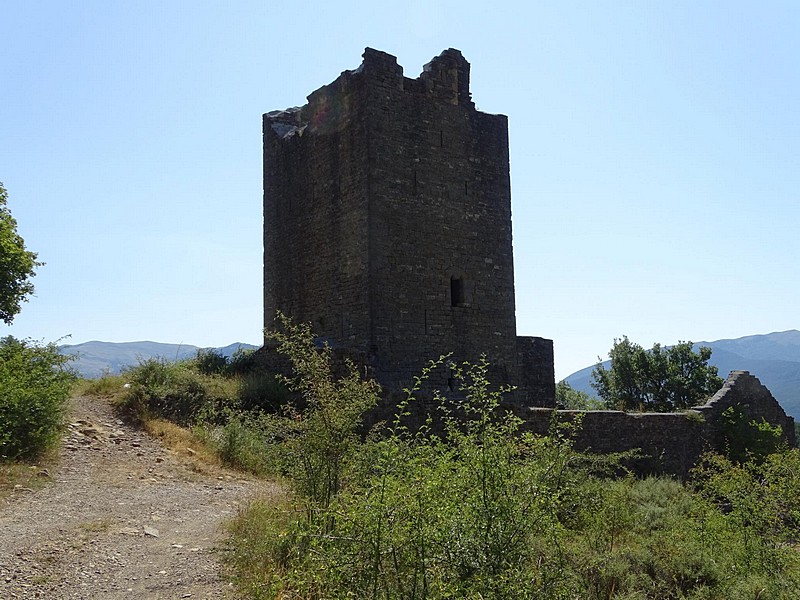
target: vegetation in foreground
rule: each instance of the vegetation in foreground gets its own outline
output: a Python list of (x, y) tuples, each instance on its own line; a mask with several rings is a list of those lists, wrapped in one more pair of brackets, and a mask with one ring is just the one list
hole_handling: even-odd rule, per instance
[[(73, 375), (65, 366), (66, 359), (60, 355), (54, 344), (42, 344), (27, 340), (18, 340), (10, 336), (0, 339), (0, 463), (3, 467), (3, 480), (11, 479), (17, 470), (10, 463), (14, 461), (31, 461), (41, 457), (50, 451), (58, 437), (62, 423), (64, 406), (74, 379)], [(0, 182), (0, 321), (10, 324), (34, 290), (31, 280), (41, 263), (37, 261), (37, 254), (26, 249), (24, 241), (17, 232), (17, 224), (7, 206), (8, 194)]]
[(108, 375), (97, 380), (81, 382), (81, 393), (109, 398), (123, 414), (166, 443), (183, 447), (189, 444), (204, 461), (223, 465), (258, 475), (276, 473), (273, 457), (275, 444), (274, 415), (287, 403), (288, 391), (274, 376), (254, 368), (252, 351), (237, 352), (230, 360), (212, 351), (199, 351), (195, 359), (173, 362), (160, 358), (148, 359), (120, 375)]
[(457, 374), (462, 384), (463, 399), (438, 397), (439, 412), (418, 432), (405, 427), (405, 415), (415, 409), (412, 392), (393, 420), (364, 438), (362, 415), (379, 400), (376, 385), (362, 381), (354, 367), (342, 379), (331, 375), (329, 350), (315, 347), (310, 329), (287, 322), (277, 341), (295, 365), (296, 377), (283, 383), (270, 379), (261, 385), (276, 392), (255, 403), (240, 392), (259, 386), (241, 381), (242, 371), (208, 355), (186, 363), (145, 362), (126, 375), (125, 407), (151, 419), (166, 416), (190, 426), (233, 466), (283, 476), (290, 491), (286, 497), (255, 502), (232, 522), (228, 560), (233, 578), (244, 597), (256, 599), (402, 598), (785, 599), (800, 597), (800, 453), (763, 444), (775, 433), (732, 419), (730, 447), (740, 449), (752, 443), (752, 451), (707, 455), (686, 485), (670, 479), (623, 477), (614, 456), (599, 459), (574, 452), (569, 430), (555, 422), (548, 437), (520, 433), (520, 421), (498, 410), (502, 390), (493, 390), (486, 378), (486, 364), (462, 365)]
[(289, 326), (289, 334), (278, 338), (299, 372), (292, 386), (302, 393), (305, 408), (295, 418), (310, 425), (287, 436), (282, 445), (293, 496), (281, 504), (256, 502), (233, 522), (230, 559), (238, 585), (247, 598), (437, 598), (586, 598), (785, 599), (800, 597), (800, 557), (797, 538), (800, 512), (800, 453), (786, 449), (765, 456), (745, 455), (742, 460), (709, 453), (687, 486), (673, 480), (610, 476), (619, 469), (613, 457), (598, 459), (577, 454), (570, 445), (569, 432), (555, 422), (549, 436), (521, 434), (519, 421), (498, 411), (501, 392), (492, 390), (486, 379), (486, 364), (463, 365), (458, 373), (465, 396), (457, 401), (439, 397), (440, 418), (415, 433), (404, 426), (404, 412), (412, 410), (413, 394), (379, 435), (358, 438), (362, 410), (378, 399), (368, 387), (359, 387), (347, 416), (333, 420), (329, 411), (343, 400), (342, 391), (356, 384), (357, 374), (351, 369), (349, 384), (335, 381), (325, 366), (327, 352), (314, 349), (308, 329)]

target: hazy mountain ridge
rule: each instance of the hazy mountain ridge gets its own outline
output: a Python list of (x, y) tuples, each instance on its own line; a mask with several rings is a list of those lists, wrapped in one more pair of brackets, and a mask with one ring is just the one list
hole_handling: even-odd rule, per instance
[[(717, 367), (721, 378), (726, 378), (731, 371), (738, 370), (748, 371), (760, 380), (771, 392), (788, 414), (800, 421), (800, 331), (795, 330), (767, 334), (746, 336), (741, 338), (695, 343), (695, 347), (706, 346), (712, 349), (711, 364)], [(591, 374), (596, 366), (592, 365), (570, 375), (564, 379), (574, 388), (594, 395), (594, 390), (591, 386)], [(608, 368), (607, 361), (603, 363)]]
[[(84, 378), (97, 378), (106, 373), (117, 374), (125, 368), (137, 365), (140, 361), (157, 357), (169, 360), (181, 360), (195, 356), (200, 347), (187, 344), (173, 344), (145, 341), (119, 343), (96, 341), (92, 341), (79, 344), (59, 346), (62, 354), (77, 356), (68, 363)], [(254, 349), (259, 346), (237, 342), (227, 346), (213, 349), (229, 358), (238, 349)]]

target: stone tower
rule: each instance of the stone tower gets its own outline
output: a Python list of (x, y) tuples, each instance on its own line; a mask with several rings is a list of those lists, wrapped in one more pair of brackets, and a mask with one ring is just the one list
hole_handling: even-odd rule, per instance
[[(431, 61), (416, 80), (405, 77), (394, 56), (367, 48), (360, 68), (344, 72), (334, 81), (309, 95), (305, 106), (263, 115), (264, 164), (265, 326), (270, 329), (277, 310), (313, 325), (314, 331), (334, 347), (361, 356), (382, 386), (394, 391), (410, 384), (428, 360), (452, 351), (454, 360), (476, 360), (484, 353), (492, 364), (492, 383), (518, 385), (517, 403), (545, 406), (554, 404), (552, 341), (516, 335), (507, 117), (476, 111), (469, 89), (470, 66), (458, 50), (449, 49)], [(435, 383), (447, 385), (446, 373)]]

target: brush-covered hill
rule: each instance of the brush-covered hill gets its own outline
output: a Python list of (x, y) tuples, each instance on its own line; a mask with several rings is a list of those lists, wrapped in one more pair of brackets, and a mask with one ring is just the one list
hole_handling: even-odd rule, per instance
[[(116, 374), (121, 372), (124, 368), (137, 365), (141, 361), (157, 357), (169, 360), (181, 360), (195, 356), (200, 347), (184, 344), (173, 344), (145, 341), (117, 343), (97, 341), (91, 341), (86, 343), (59, 346), (62, 354), (76, 356), (69, 364), (84, 378), (96, 378), (101, 376), (105, 373)], [(229, 357), (240, 348), (244, 350), (258, 348), (254, 345), (243, 343), (234, 343), (227, 346), (213, 349), (225, 356)]]
[[(759, 379), (772, 393), (788, 414), (800, 421), (800, 331), (791, 330), (761, 335), (755, 335), (734, 339), (726, 339), (708, 342), (697, 342), (694, 347), (707, 346), (713, 350), (710, 363), (717, 367), (721, 377), (726, 378), (731, 371), (738, 370), (748, 371)], [(591, 374), (596, 366), (592, 365), (564, 378), (573, 388), (594, 395), (594, 391), (591, 385)]]

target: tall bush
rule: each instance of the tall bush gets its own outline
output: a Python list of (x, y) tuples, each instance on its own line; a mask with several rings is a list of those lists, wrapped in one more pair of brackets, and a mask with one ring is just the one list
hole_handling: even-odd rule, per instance
[(375, 382), (362, 379), (358, 370), (352, 362), (345, 361), (345, 374), (341, 377), (334, 376), (331, 349), (327, 346), (317, 347), (309, 324), (294, 324), (288, 317), (278, 314), (283, 329), (270, 334), (278, 343), (278, 349), (291, 360), (295, 376), (283, 379), (291, 391), (301, 395), (303, 406), (294, 408), (288, 422), (291, 430), (287, 445), (290, 458), (289, 467), (292, 482), (300, 496), (311, 501), (314, 507), (309, 506), (309, 516), (313, 515), (316, 507), (327, 507), (341, 488), (343, 473), (359, 441), (358, 430), (365, 412), (378, 402), (379, 387)]
[(43, 345), (27, 340), (19, 340), (9, 336), (0, 340), (0, 460), (34, 459), (49, 449), (58, 439), (63, 420), (65, 403), (75, 380), (75, 374), (65, 366), (70, 357), (62, 356), (54, 343)]

